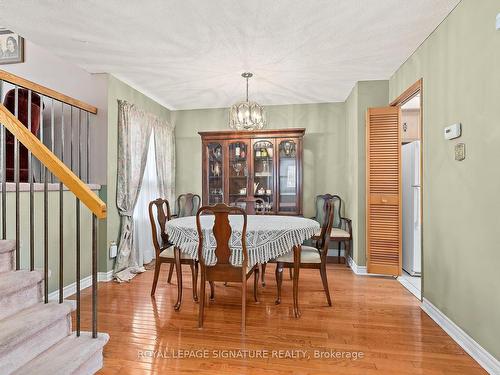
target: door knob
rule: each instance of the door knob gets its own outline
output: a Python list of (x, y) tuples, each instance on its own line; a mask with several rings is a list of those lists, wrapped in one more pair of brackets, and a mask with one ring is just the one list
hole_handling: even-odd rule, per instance
[(383, 203), (388, 203), (388, 200), (384, 198), (382, 198), (381, 201)]

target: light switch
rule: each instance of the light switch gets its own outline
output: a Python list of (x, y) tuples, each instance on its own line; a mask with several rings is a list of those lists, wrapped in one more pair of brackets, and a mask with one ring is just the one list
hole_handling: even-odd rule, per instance
[(498, 13), (496, 17), (496, 29), (499, 30), (500, 30), (500, 13)]
[(459, 143), (455, 145), (455, 160), (458, 161), (463, 161), (465, 158), (465, 144), (463, 143)]

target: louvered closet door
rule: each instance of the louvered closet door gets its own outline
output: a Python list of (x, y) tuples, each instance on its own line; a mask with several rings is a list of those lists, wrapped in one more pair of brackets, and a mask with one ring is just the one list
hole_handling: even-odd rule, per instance
[(367, 272), (372, 273), (394, 275), (399, 275), (401, 270), (401, 235), (402, 231), (401, 218), (401, 158), (400, 123), (400, 107), (388, 107), (386, 108), (374, 108), (368, 109), (366, 118), (367, 166), (366, 184), (367, 188), (367, 259)]

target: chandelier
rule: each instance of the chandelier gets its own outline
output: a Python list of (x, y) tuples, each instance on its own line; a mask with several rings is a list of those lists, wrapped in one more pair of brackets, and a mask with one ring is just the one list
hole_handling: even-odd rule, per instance
[(246, 101), (239, 102), (231, 106), (229, 114), (229, 124), (232, 129), (237, 130), (255, 130), (262, 129), (266, 123), (266, 118), (264, 108), (255, 102), (248, 100), (248, 81), (254, 74), (245, 71), (241, 76), (246, 79)]

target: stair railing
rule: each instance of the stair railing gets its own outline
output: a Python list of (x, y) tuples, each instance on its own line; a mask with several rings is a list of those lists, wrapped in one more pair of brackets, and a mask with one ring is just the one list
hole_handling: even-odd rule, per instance
[[(29, 270), (35, 269), (34, 201), (34, 181), (33, 158), (40, 162), (40, 181), (43, 181), (44, 211), (43, 245), (44, 302), (48, 304), (49, 298), (48, 282), (49, 272), (49, 224), (48, 183), (56, 178), (59, 182), (59, 288), (58, 299), (61, 304), (64, 298), (64, 211), (63, 198), (64, 186), (75, 195), (76, 213), (76, 275), (76, 335), (80, 337), (81, 319), (81, 287), (80, 283), (81, 273), (81, 249), (80, 206), (82, 202), (92, 213), (92, 337), (97, 338), (97, 234), (98, 220), (106, 217), (106, 205), (89, 187), (82, 179), (84, 169), (86, 182), (90, 182), (90, 116), (97, 114), (97, 108), (12, 74), (0, 70), (0, 100), (4, 97), (4, 86), (11, 85), (10, 96), (14, 101), (14, 114), (0, 102), (0, 162), (2, 239), (7, 239), (7, 137), (13, 138), (13, 181), (15, 188), (15, 246), (16, 269), (20, 269), (20, 150), (23, 145), (28, 151), (27, 176), (29, 186)], [(70, 112), (70, 160), (69, 167), (64, 163), (65, 155), (65, 126), (64, 121), (66, 112)], [(27, 124), (23, 124), (19, 118), (19, 90), (25, 95), (27, 89)], [(59, 158), (55, 152), (56, 144), (55, 129), (55, 105), (60, 106), (61, 116), (59, 130)], [(44, 134), (44, 99), (50, 103), (50, 135)], [(73, 130), (74, 115), (78, 116), (77, 123), (78, 159), (73, 161), (74, 134)], [(33, 97), (39, 102), (39, 117), (33, 117)], [(31, 131), (34, 118), (38, 123), (40, 130), (39, 138)], [(86, 146), (82, 144), (82, 119), (86, 126)], [(85, 152), (86, 159), (85, 168), (82, 167), (82, 156)]]

